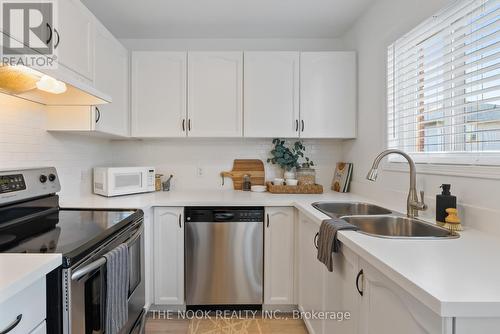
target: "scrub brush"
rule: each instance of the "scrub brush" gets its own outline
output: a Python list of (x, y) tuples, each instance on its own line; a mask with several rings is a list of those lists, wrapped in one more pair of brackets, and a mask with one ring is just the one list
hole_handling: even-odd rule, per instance
[(463, 231), (463, 226), (462, 228), (461, 222), (457, 214), (457, 209), (455, 208), (448, 208), (445, 210), (448, 215), (445, 219), (445, 223), (444, 224), (440, 224), (441, 226), (448, 229), (453, 232), (458, 231)]

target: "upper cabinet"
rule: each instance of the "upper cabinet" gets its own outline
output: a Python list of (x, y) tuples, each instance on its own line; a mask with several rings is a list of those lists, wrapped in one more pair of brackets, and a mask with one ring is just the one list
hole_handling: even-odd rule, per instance
[(243, 52), (189, 52), (188, 57), (188, 136), (193, 137), (241, 137), (243, 125), (243, 98), (242, 94), (243, 78)]
[(84, 5), (79, 0), (58, 0), (57, 7), (56, 20), (54, 24), (53, 35), (55, 45), (57, 50), (58, 62), (67, 68), (88, 80), (92, 81), (94, 72), (93, 64), (94, 54), (94, 19), (92, 15)]
[(188, 128), (187, 119), (186, 96), (187, 88), (187, 52), (146, 52), (132, 52), (132, 137), (184, 137)]
[(245, 52), (244, 57), (244, 133), (245, 137), (283, 137), (287, 138), (299, 136), (299, 52)]
[(305, 138), (354, 138), (356, 134), (356, 110), (357, 88), (356, 59), (355, 52), (305, 52), (301, 54), (300, 65), (300, 137)]
[(255, 137), (270, 138), (274, 137), (295, 138), (354, 138), (356, 134), (356, 60), (354, 52), (230, 52), (186, 52), (141, 51), (132, 53), (132, 137)]
[(104, 92), (112, 97), (112, 103), (102, 105), (98, 107), (98, 116), (100, 116), (96, 125), (96, 130), (120, 136), (129, 136), (129, 82), (128, 69), (129, 65), (128, 51), (101, 25), (96, 25), (95, 46), (94, 84), (97, 89)]

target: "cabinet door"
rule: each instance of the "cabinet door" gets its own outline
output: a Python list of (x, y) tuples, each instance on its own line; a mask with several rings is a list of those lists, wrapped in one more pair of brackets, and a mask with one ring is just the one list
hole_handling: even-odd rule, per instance
[(103, 132), (121, 136), (129, 136), (129, 125), (128, 82), (128, 52), (105, 28), (100, 26), (96, 26), (95, 52), (94, 86), (99, 90), (112, 97), (111, 103), (98, 106), (100, 116), (96, 125), (97, 130)]
[(93, 19), (86, 7), (77, 0), (59, 0), (57, 3), (57, 9), (58, 13), (55, 25), (54, 35), (55, 40), (54, 43), (58, 44), (56, 49), (59, 63), (78, 74), (90, 80), (93, 80), (94, 36), (94, 28)]
[(295, 52), (245, 52), (244, 57), (244, 137), (283, 137), (287, 138), (299, 136), (299, 53)]
[(277, 305), (281, 304), (290, 305), (294, 304), (294, 223), (294, 207), (268, 207), (266, 210), (266, 221), (264, 239), (265, 239), (264, 260), (264, 304), (273, 305)]
[(306, 138), (352, 138), (356, 136), (356, 86), (356, 60), (354, 52), (305, 52), (300, 54), (300, 97), (301, 137)]
[(363, 291), (360, 327), (362, 334), (376, 334), (381, 333), (392, 334), (436, 334), (444, 332), (444, 322), (442, 318), (410, 295), (384, 275), (364, 261), (360, 258), (359, 266), (363, 271), (362, 279), (363, 281)]
[(47, 332), (46, 323), (45, 319), (41, 324), (37, 326), (34, 330), (29, 333), (31, 334), (46, 334)]
[(154, 216), (154, 299), (156, 305), (184, 305), (184, 233), (183, 208), (179, 207), (170, 207), (168, 208), (156, 208)]
[(356, 288), (356, 280), (358, 272), (358, 256), (345, 247), (342, 247), (340, 252), (334, 255), (334, 268), (333, 272), (326, 272), (325, 311), (336, 311), (349, 312), (350, 320), (339, 321), (330, 319), (325, 321), (325, 333), (348, 334), (356, 334), (358, 331), (358, 324), (360, 320), (360, 299), (361, 297)]
[(189, 52), (188, 57), (188, 135), (192, 137), (242, 137), (242, 97), (243, 57), (242, 52)]
[[(324, 300), (325, 288), (324, 283), (326, 269), (323, 264), (317, 260), (317, 250), (314, 244), (315, 236), (319, 231), (319, 225), (301, 214), (299, 216), (299, 243), (298, 247), (299, 251), (299, 306), (301, 310), (307, 312), (324, 310)], [(324, 333), (324, 321), (317, 319), (304, 319), (309, 333), (314, 334), (319, 334)]]
[(132, 52), (132, 136), (137, 137), (185, 137), (187, 128), (186, 119), (186, 77), (187, 73), (186, 52)]

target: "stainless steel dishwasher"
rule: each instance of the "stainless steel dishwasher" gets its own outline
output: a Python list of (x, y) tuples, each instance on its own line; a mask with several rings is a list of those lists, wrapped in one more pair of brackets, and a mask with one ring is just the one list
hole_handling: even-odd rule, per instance
[(263, 233), (264, 209), (253, 207), (191, 207), (185, 209), (185, 283), (186, 302), (188, 306), (217, 305), (261, 305), (263, 301)]

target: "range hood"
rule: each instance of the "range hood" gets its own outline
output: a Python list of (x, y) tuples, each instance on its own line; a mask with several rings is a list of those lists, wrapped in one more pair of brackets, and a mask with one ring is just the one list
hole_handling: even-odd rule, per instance
[(111, 102), (111, 98), (100, 92), (86, 83), (75, 80), (68, 76), (64, 76), (60, 71), (44, 71), (44, 73), (25, 66), (0, 65), (0, 92), (45, 105), (80, 106), (100, 105)]

